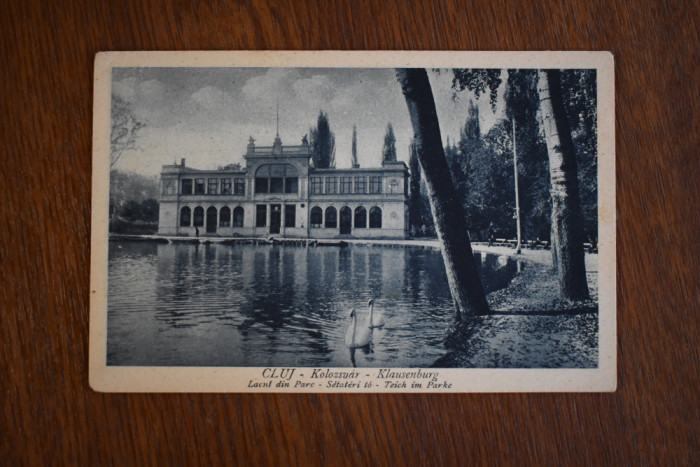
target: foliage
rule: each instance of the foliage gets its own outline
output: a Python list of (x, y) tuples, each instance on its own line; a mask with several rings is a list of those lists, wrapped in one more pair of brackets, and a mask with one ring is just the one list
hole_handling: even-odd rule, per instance
[(157, 178), (147, 177), (131, 172), (116, 170), (112, 169), (110, 173), (110, 232), (131, 232), (130, 225), (137, 225), (150, 224), (152, 230), (154, 223), (157, 228), (158, 216), (158, 188), (159, 184)]
[(498, 89), (501, 83), (501, 69), (454, 69), (453, 74), (452, 87), (456, 92), (460, 92), (466, 89), (473, 91), (477, 99), (488, 90), (489, 93), (491, 107), (495, 109), (497, 98)]
[(327, 114), (320, 110), (316, 127), (310, 129), (310, 141), (313, 166), (319, 168), (330, 168), (335, 167), (335, 138), (334, 134), (331, 130)]
[(133, 200), (127, 201), (120, 213), (121, 216), (128, 221), (158, 222), (158, 210), (159, 204), (156, 199), (149, 198), (140, 202)]
[(421, 176), (420, 166), (417, 155), (415, 144), (413, 142), (409, 147), (409, 198), (408, 202), (409, 216), (409, 229), (411, 237), (424, 236), (435, 236), (435, 231), (426, 188)]
[(390, 122), (387, 126), (385, 135), (384, 139), (384, 143), (382, 151), (382, 160), (386, 162), (395, 162), (397, 159), (396, 148), (395, 146), (396, 140), (393, 129), (393, 127)]
[(145, 123), (141, 122), (135, 116), (131, 104), (115, 94), (113, 94), (111, 104), (111, 122), (110, 145), (110, 167), (114, 167), (117, 162), (126, 151), (136, 149), (136, 141), (141, 130), (145, 127)]
[(537, 117), (539, 105), (539, 96), (537, 90), (537, 70), (508, 70), (508, 77), (505, 95), (507, 118), (515, 121), (520, 195), (521, 222), (523, 238), (531, 239), (549, 240), (551, 219), (551, 200), (549, 184), (549, 168), (548, 155)]
[(585, 236), (588, 241), (597, 242), (597, 93), (597, 83), (595, 70), (566, 70), (561, 73), (562, 88), (568, 91), (565, 102), (568, 120), (570, 124), (577, 162), (580, 201), (584, 219)]
[[(446, 147), (445, 151), (456, 188), (465, 208), (473, 239), (485, 239), (485, 231), (490, 223), (494, 224), (496, 237), (512, 237), (515, 233), (515, 222), (513, 218), (514, 188), (512, 157), (512, 118), (516, 125), (521, 216), (523, 238), (549, 240), (551, 221), (551, 203), (548, 155), (538, 120), (539, 96), (537, 90), (537, 70), (508, 70), (505, 90), (506, 116), (492, 127), (486, 136), (478, 135), (478, 114), (470, 103), (458, 147)], [(586, 234), (589, 240), (595, 241), (597, 234), (597, 129), (596, 75), (594, 70), (563, 70), (562, 75), (562, 87), (577, 158), (580, 195)], [(454, 70), (453, 89), (457, 92), (467, 89), (473, 91), (477, 97), (489, 91), (492, 107), (501, 83), (500, 70), (463, 70)]]
[(473, 120), (478, 118), (478, 113), (472, 113), (465, 123), (458, 145), (446, 147), (446, 153), (451, 161), (450, 166), (453, 178), (458, 186), (457, 191), (465, 208), (468, 223), (471, 229), (470, 234), (472, 240), (485, 240), (488, 235), (489, 224), (493, 224), (497, 235), (511, 236), (515, 231), (512, 217), (514, 206), (512, 156), (509, 134), (511, 127), (507, 120), (500, 121), (484, 136), (472, 131), (476, 126)]

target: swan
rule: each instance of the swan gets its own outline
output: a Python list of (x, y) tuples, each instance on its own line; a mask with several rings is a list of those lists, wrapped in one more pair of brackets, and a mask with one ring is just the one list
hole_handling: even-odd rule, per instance
[(368, 302), (369, 316), (369, 328), (376, 328), (383, 327), (385, 323), (383, 316), (380, 312), (374, 312), (374, 299), (370, 299)]
[(350, 314), (352, 321), (346, 333), (345, 340), (346, 347), (353, 348), (363, 347), (369, 345), (371, 333), (369, 326), (365, 325), (361, 325), (358, 323), (357, 314), (353, 308)]

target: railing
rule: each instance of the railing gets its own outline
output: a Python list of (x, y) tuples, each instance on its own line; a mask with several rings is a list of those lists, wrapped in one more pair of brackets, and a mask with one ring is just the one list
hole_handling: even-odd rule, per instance
[[(306, 154), (310, 153), (310, 146), (300, 145), (298, 146), (282, 146), (282, 154)], [(275, 151), (275, 146), (257, 146), (253, 148), (253, 153), (258, 154), (262, 154), (266, 153), (271, 154)]]
[(282, 152), (285, 153), (310, 153), (310, 146), (301, 145), (299, 146), (283, 146), (282, 148)]

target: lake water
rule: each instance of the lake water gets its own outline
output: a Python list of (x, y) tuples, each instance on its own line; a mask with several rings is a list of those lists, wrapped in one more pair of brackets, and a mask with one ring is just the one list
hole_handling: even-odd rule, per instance
[[(454, 314), (441, 256), (437, 250), (416, 248), (394, 248), (351, 245), (347, 247), (305, 247), (270, 245), (167, 244), (111, 241), (109, 251), (108, 342), (108, 365), (170, 366), (267, 366), (332, 367), (428, 367), (447, 352), (444, 339)], [(370, 297), (375, 297), (375, 312), (383, 313), (386, 323), (384, 328), (373, 330), (371, 347), (352, 351), (345, 346), (344, 337), (351, 320), (351, 308), (364, 312)], [(516, 272), (516, 264), (508, 258), (489, 255), (476, 255), (487, 292), (506, 286)]]

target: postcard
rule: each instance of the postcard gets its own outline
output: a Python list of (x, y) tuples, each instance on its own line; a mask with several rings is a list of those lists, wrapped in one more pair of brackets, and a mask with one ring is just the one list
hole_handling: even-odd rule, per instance
[(606, 52), (102, 52), (95, 59), (89, 381), (94, 390), (108, 392), (387, 392), (602, 392), (616, 389), (616, 293), (614, 95), (613, 56)]

